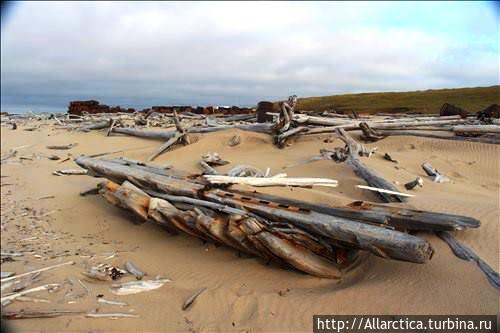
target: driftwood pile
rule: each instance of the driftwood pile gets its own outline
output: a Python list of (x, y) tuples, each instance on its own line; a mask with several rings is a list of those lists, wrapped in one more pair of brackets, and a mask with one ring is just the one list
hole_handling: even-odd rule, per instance
[[(308, 135), (330, 133), (334, 133), (341, 129), (348, 131), (362, 131), (364, 140), (374, 142), (389, 136), (400, 135), (415, 136), (455, 140), (475, 141), (489, 143), (500, 143), (500, 123), (493, 112), (481, 112), (476, 115), (469, 115), (460, 109), (446, 103), (442, 108), (454, 115), (447, 115), (446, 111), (441, 114), (384, 114), (365, 116), (356, 115), (352, 118), (345, 115), (324, 112), (322, 116), (294, 113), (294, 108), (290, 106), (291, 99), (288, 103), (282, 103), (280, 114), (275, 114), (276, 118), (275, 125), (273, 129), (275, 143), (280, 147), (284, 147), (289, 139), (301, 135)], [(488, 109), (494, 109), (494, 105)]]
[[(374, 142), (389, 136), (402, 135), (492, 143), (500, 143), (500, 122), (494, 117), (486, 117), (484, 112), (477, 115), (469, 115), (465, 117), (460, 115), (442, 116), (438, 114), (396, 114), (390, 115), (386, 114), (350, 117), (325, 111), (321, 116), (315, 116), (303, 113), (298, 113), (295, 109), (297, 97), (292, 95), (287, 102), (279, 103), (279, 112), (267, 114), (275, 119), (270, 122), (259, 123), (255, 114), (227, 116), (222, 114), (218, 117), (194, 114), (186, 112), (178, 115), (175, 113), (169, 114), (149, 113), (147, 117), (137, 114), (133, 126), (127, 125), (122, 121), (117, 123), (109, 129), (110, 134), (122, 134), (168, 141), (179, 134), (178, 128), (174, 128), (176, 121), (185, 121), (184, 126), (186, 133), (206, 133), (235, 128), (242, 130), (271, 134), (277, 146), (283, 148), (288, 144), (290, 138), (305, 135), (312, 135), (330, 133), (336, 133), (340, 129), (347, 131), (361, 131), (365, 140)], [(104, 121), (95, 119), (93, 124), (97, 127), (105, 126)], [(162, 127), (166, 129), (156, 131), (148, 130), (147, 127)], [(91, 125), (79, 127), (83, 130), (88, 130)], [(144, 121), (138, 121), (142, 117)]]
[(344, 274), (362, 262), (369, 253), (384, 258), (423, 264), (431, 259), (434, 251), (428, 241), (412, 234), (416, 231), (451, 231), (478, 227), (480, 222), (470, 217), (421, 211), (411, 209), (364, 202), (355, 202), (348, 206), (338, 207), (315, 205), (305, 202), (267, 195), (257, 192), (243, 192), (210, 183), (201, 175), (190, 174), (171, 168), (167, 169), (125, 159), (112, 159), (104, 160), (81, 156), (75, 160), (77, 164), (88, 171), (88, 175), (108, 179), (99, 185), (99, 192), (112, 204), (130, 211), (141, 221), (151, 221), (161, 225), (171, 234), (184, 233), (203, 240), (225, 245), (243, 253), (324, 278), (341, 279)]

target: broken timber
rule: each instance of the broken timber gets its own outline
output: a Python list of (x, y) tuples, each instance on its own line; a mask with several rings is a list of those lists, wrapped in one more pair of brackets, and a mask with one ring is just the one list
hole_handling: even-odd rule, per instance
[(424, 240), (393, 229), (405, 230), (409, 229), (418, 230), (452, 230), (480, 225), (478, 221), (470, 218), (443, 214), (422, 212), (411, 210), (402, 210), (400, 215), (396, 208), (376, 206), (372, 209), (367, 207), (348, 207), (340, 209), (325, 208), (316, 210), (316, 206), (302, 203), (306, 208), (287, 207), (264, 200), (260, 200), (251, 194), (247, 196), (237, 196), (234, 191), (224, 191), (216, 189), (206, 189), (204, 185), (188, 178), (182, 179), (168, 175), (168, 170), (164, 170), (164, 175), (155, 174), (133, 166), (128, 166), (111, 161), (93, 159), (83, 156), (76, 159), (77, 164), (88, 170), (90, 175), (108, 178), (119, 184), (127, 180), (147, 192), (150, 190), (174, 196), (185, 197), (219, 204), (248, 212), (252, 216), (259, 216), (269, 221), (285, 221), (296, 227), (328, 240), (333, 244), (350, 248), (355, 248), (365, 250), (382, 257), (421, 263), (426, 262), (432, 255), (433, 251), (430, 245)]
[[(355, 173), (365, 180), (370, 186), (384, 189), (395, 192), (401, 192), (392, 184), (377, 174), (360, 160), (359, 153), (362, 149), (362, 145), (357, 142), (342, 129), (338, 129), (337, 132), (339, 138), (345, 142), (348, 155), (346, 162), (348, 164), (354, 169)], [(379, 195), (387, 202), (392, 202), (396, 201), (403, 202), (407, 200), (406, 197), (393, 194), (378, 192)]]

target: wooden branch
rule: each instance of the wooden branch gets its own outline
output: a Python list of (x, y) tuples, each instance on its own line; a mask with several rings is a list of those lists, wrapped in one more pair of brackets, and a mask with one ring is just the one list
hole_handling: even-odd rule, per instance
[(428, 176), (430, 176), (434, 182), (439, 183), (445, 182), (449, 181), (449, 179), (443, 175), (438, 172), (437, 169), (433, 168), (428, 162), (426, 162), (421, 165), (424, 170)]
[(115, 119), (112, 119), (106, 136), (110, 136), (112, 134), (113, 130), (114, 127), (116, 122)]
[(455, 255), (462, 260), (471, 261), (475, 262), (485, 275), (490, 283), (497, 291), (500, 290), (500, 274), (497, 272), (490, 266), (481, 258), (469, 248), (456, 239), (452, 234), (446, 231), (442, 231), (437, 233), (438, 236), (447, 243)]
[(15, 275), (11, 277), (1, 279), (0, 282), (3, 283), (8, 281), (13, 280), (36, 273), (45, 271), (60, 267), (63, 266), (76, 264), (75, 263), (74, 261), (69, 261), (64, 263), (54, 265), (39, 269), (31, 271), (26, 273)]
[(300, 133), (307, 132), (309, 128), (302, 126), (294, 128), (293, 128), (287, 131), (286, 131), (274, 136), (274, 141), (277, 146), (281, 148), (285, 146), (287, 140), (291, 137)]
[[(365, 180), (368, 184), (370, 186), (396, 192), (401, 192), (392, 184), (377, 174), (362, 162), (359, 157), (360, 145), (342, 129), (338, 129), (337, 134), (347, 145), (349, 154), (346, 163), (350, 165), (359, 176)], [(378, 192), (381, 197), (387, 202), (399, 201), (402, 202), (406, 201), (406, 198), (401, 196), (387, 193)]]
[(382, 139), (386, 137), (382, 135), (370, 127), (369, 126), (366, 122), (361, 122), (359, 126), (363, 133), (363, 137), (365, 140), (374, 142)]
[(203, 160), (201, 160), (200, 159), (199, 164), (203, 170), (204, 174), (213, 175), (217, 175), (219, 174), (216, 170)]
[(20, 291), (20, 292), (5, 296), (1, 297), (0, 300), (2, 307), (5, 304), (14, 300), (18, 297), (20, 297), (24, 295), (36, 292), (47, 290), (51, 290), (60, 286), (60, 284), (47, 284), (45, 285), (44, 285), (25, 290)]
[(173, 145), (177, 143), (178, 143), (179, 139), (185, 135), (186, 134), (180, 133), (175, 133), (174, 136), (169, 139), (156, 150), (148, 159), (148, 161), (152, 161), (157, 157), (167, 150)]
[(179, 119), (179, 117), (176, 111), (177, 110), (173, 110), (173, 118), (175, 126), (177, 130), (180, 134), (184, 134), (186, 131), (182, 125)]

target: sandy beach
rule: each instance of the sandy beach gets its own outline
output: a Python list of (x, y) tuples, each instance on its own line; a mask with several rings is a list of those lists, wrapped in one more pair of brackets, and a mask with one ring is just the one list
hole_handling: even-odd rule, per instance
[[(37, 303), (17, 301), (7, 306), (8, 310), (33, 309), (62, 309), (136, 314), (140, 318), (88, 318), (76, 315), (56, 318), (13, 320), (8, 323), (20, 331), (93, 331), (311, 331), (313, 314), (497, 314), (499, 310), (498, 294), (475, 264), (458, 259), (444, 242), (432, 234), (419, 234), (433, 245), (436, 253), (429, 263), (420, 265), (388, 260), (371, 256), (361, 268), (340, 283), (269, 265), (259, 259), (239, 257), (236, 252), (223, 246), (217, 247), (185, 235), (171, 236), (154, 223), (134, 224), (128, 213), (109, 204), (99, 196), (79, 196), (80, 192), (95, 186), (100, 180), (83, 175), (55, 176), (52, 171), (77, 167), (72, 160), (62, 163), (46, 158), (55, 154), (64, 159), (70, 153), (72, 157), (122, 150), (107, 157), (123, 156), (143, 162), (162, 142), (118, 135), (106, 137), (101, 130), (83, 133), (43, 126), (35, 131), (14, 130), (3, 126), (1, 133), (1, 156), (16, 147), (18, 155), (1, 165), (1, 251), (20, 252), (24, 255), (2, 263), (1, 270), (21, 273), (72, 260), (75, 264), (41, 273), (38, 284), (58, 283), (62, 286), (54, 293), (41, 292), (32, 296), (49, 300)], [(455, 233), (456, 237), (470, 247), (498, 272), (499, 268), (498, 220), (499, 212), (499, 145), (402, 136), (387, 138), (367, 146), (378, 147), (377, 153), (364, 161), (385, 178), (400, 186), (418, 176), (424, 178), (425, 185), (416, 191), (408, 204), (418, 209), (466, 215), (479, 219), (482, 224), (480, 228)], [(217, 168), (223, 172), (238, 164), (248, 164), (262, 169), (271, 168), (272, 173), (285, 172), (290, 176), (334, 178), (339, 181), (339, 187), (306, 189), (277, 187), (258, 189), (263, 192), (327, 205), (346, 204), (356, 200), (381, 202), (374, 193), (354, 187), (363, 183), (346, 164), (323, 160), (303, 164), (307, 159), (319, 154), (319, 150), (343, 145), (341, 141), (322, 142), (328, 135), (304, 137), (292, 140), (292, 146), (281, 150), (274, 146), (269, 135), (241, 131), (232, 129), (200, 136), (195, 144), (179, 146), (157, 158), (153, 163), (161, 166), (170, 165), (188, 171), (199, 172), (197, 164), (202, 154), (215, 151), (232, 163)], [(117, 296), (109, 291), (110, 282), (89, 281), (81, 274), (86, 264), (107, 263), (120, 266), (128, 259), (143, 269), (151, 279), (159, 275), (172, 280), (158, 289), (133, 295)], [(426, 160), (452, 180), (441, 184), (431, 182), (420, 166)], [(208, 288), (187, 311), (181, 311), (182, 304), (193, 292), (202, 287)], [(66, 151), (47, 150), (46, 145), (78, 143), (76, 147)], [(98, 295), (105, 299), (126, 302), (125, 306), (98, 303)], [(235, 133), (240, 135), (241, 143), (234, 148), (226, 144)], [(383, 159), (383, 153), (388, 153), (400, 163), (395, 164)], [(79, 279), (89, 290), (73, 282)]]

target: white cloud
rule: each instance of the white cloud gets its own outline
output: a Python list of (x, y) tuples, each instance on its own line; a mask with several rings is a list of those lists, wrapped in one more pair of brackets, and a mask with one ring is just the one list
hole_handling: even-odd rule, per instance
[(20, 3), (2, 30), (1, 52), (2, 98), (18, 100), (32, 96), (60, 101), (80, 97), (100, 97), (118, 101), (131, 100), (138, 105), (148, 106), (152, 100), (168, 103), (196, 103), (247, 104), (260, 100), (282, 98), (293, 92), (299, 95), (318, 95), (352, 91), (404, 90), (460, 86), (498, 84), (498, 47), (477, 43), (464, 42), (431, 32), (424, 28), (385, 26), (370, 23), (373, 18), (381, 15), (391, 4), (357, 3), (353, 4), (285, 2), (253, 3), (108, 3), (99, 3)]

